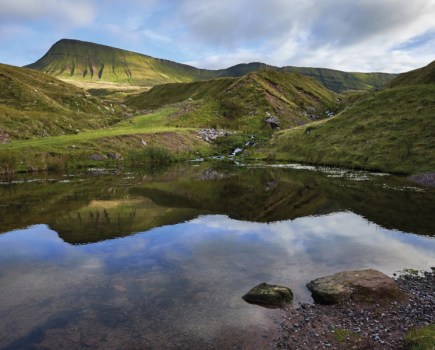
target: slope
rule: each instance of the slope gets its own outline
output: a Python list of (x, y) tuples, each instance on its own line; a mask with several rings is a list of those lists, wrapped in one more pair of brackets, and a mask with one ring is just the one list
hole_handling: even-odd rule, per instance
[(435, 84), (435, 61), (426, 66), (406, 73), (404, 73), (399, 76), (392, 81), (391, 80), (390, 86), (392, 87), (404, 85), (428, 84)]
[[(78, 40), (62, 39), (53, 45), (43, 57), (34, 63), (27, 66), (58, 78), (75, 82), (102, 82), (116, 84), (125, 84), (143, 86), (153, 86), (159, 84), (175, 82), (187, 82), (222, 77), (237, 77), (266, 68), (280, 69), (263, 63), (257, 62), (236, 65), (225, 69), (213, 70), (199, 69), (191, 66), (107, 46)], [(351, 73), (319, 68), (304, 68), (287, 66), (282, 69), (293, 72), (313, 77), (329, 89), (338, 92), (349, 90), (370, 90), (384, 85), (397, 75), (382, 73)]]
[(12, 140), (43, 136), (77, 133), (79, 130), (106, 127), (117, 120), (115, 108), (106, 105), (98, 99), (91, 96), (83, 90), (62, 81), (33, 70), (0, 64), (0, 133), (2, 137), (1, 144)]
[(383, 73), (370, 73), (346, 72), (330, 69), (322, 68), (294, 67), (288, 66), (281, 69), (291, 72), (297, 73), (311, 77), (317, 80), (329, 89), (336, 92), (343, 92), (351, 90), (369, 90), (381, 88), (386, 85), (397, 76), (397, 74)]
[(267, 152), (270, 158), (320, 164), (376, 170), (401, 173), (414, 173), (435, 170), (435, 120), (434, 116), (435, 106), (435, 85), (413, 85), (411, 86), (400, 86), (373, 93), (367, 94), (357, 102), (335, 117), (323, 122), (314, 123), (310, 125), (279, 133), (271, 140), (270, 148)]
[[(270, 69), (266, 69), (237, 78), (222, 78), (199, 82), (158, 85), (148, 91), (127, 99), (126, 104), (132, 108), (141, 109), (157, 108), (167, 104), (182, 103), (181, 113), (172, 118), (170, 124), (176, 126), (228, 128), (247, 132), (270, 131), (272, 127), (288, 128), (326, 117), (333, 111), (338, 110), (339, 106), (338, 96), (325, 88), (313, 79), (296, 74)], [(275, 120), (274, 125), (265, 121)]]

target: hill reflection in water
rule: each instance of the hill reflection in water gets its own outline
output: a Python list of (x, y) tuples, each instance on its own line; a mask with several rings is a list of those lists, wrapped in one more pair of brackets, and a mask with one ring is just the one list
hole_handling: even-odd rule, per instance
[(287, 285), (295, 292), (295, 303), (311, 300), (305, 285), (311, 279), (348, 269), (374, 268), (390, 274), (403, 268), (428, 268), (435, 265), (435, 240), (430, 235), (434, 233), (431, 215), (434, 211), (433, 191), (416, 189), (403, 179), (359, 173), (297, 171), (292, 169), (266, 168), (212, 167), (205, 164), (200, 166), (177, 166), (158, 173), (154, 172), (96, 176), (73, 176), (2, 185), (1, 226), (4, 232), (0, 237), (0, 348), (15, 349), (42, 347), (74, 349), (88, 346), (96, 349), (119, 348), (163, 348), (167, 349), (218, 348), (267, 348), (273, 339), (274, 321), (280, 317), (279, 311), (269, 310), (245, 303), (240, 297), (260, 282)]

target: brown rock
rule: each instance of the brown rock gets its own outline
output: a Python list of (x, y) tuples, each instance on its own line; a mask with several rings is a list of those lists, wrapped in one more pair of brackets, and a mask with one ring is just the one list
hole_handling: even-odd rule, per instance
[(314, 301), (321, 304), (336, 304), (350, 299), (360, 301), (372, 302), (376, 301), (397, 299), (401, 297), (401, 293), (394, 280), (378, 270), (367, 269), (369, 270), (348, 271), (337, 273), (333, 275), (324, 277), (314, 280), (307, 284), (307, 288), (311, 291)]
[(9, 142), (9, 134), (6, 132), (0, 130), (0, 144), (5, 144)]

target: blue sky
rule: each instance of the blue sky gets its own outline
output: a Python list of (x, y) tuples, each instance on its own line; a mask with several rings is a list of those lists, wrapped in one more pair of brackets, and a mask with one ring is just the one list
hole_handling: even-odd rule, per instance
[(350, 71), (372, 71), (401, 72), (423, 66), (435, 60), (435, 0), (205, 0), (133, 0), (127, 1), (103, 0), (0, 0), (0, 62), (15, 65), (24, 65), (36, 61), (48, 50), (53, 43), (62, 38), (80, 39), (126, 49), (203, 68), (224, 68), (238, 63), (259, 61), (278, 66), (286, 65), (324, 67)]

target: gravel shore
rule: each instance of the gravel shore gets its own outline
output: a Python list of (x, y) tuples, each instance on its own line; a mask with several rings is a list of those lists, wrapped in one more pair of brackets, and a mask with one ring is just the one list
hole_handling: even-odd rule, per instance
[(320, 305), (302, 304), (295, 308), (285, 310), (280, 325), (280, 335), (276, 340), (275, 349), (334, 349), (338, 350), (357, 349), (406, 349), (404, 337), (408, 330), (426, 326), (435, 322), (435, 274), (433, 270), (419, 275), (413, 274), (408, 274), (398, 277), (396, 281), (400, 289), (408, 295), (404, 300), (389, 302), (382, 304), (371, 304), (348, 302), (338, 305)]

